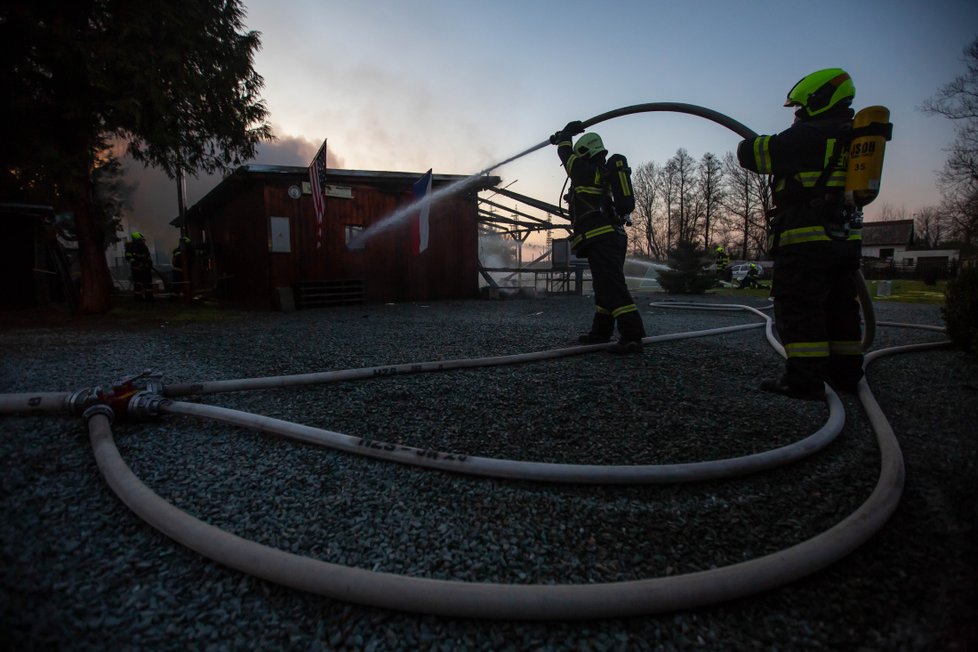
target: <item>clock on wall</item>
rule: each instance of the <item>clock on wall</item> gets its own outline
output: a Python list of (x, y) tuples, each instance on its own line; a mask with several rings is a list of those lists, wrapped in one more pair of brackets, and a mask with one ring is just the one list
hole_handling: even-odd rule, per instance
[(296, 185), (291, 185), (288, 189), (288, 194), (290, 198), (295, 199), (299, 199), (301, 196), (301, 189)]

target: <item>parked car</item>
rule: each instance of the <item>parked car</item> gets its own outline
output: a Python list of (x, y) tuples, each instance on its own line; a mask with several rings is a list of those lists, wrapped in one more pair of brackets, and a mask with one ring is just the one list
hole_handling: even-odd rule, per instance
[[(731, 266), (731, 277), (734, 282), (739, 282), (745, 278), (750, 267), (750, 263), (744, 263)], [(765, 271), (763, 266), (757, 263), (758, 271), (758, 278), (765, 278)]]

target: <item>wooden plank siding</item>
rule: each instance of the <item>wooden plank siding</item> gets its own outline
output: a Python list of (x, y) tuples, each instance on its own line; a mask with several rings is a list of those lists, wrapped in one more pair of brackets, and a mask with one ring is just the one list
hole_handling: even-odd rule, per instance
[[(204, 232), (212, 250), (216, 294), (241, 307), (268, 309), (275, 305), (276, 288), (293, 287), (301, 281), (361, 281), (364, 300), (371, 302), (461, 299), (478, 297), (478, 189), (498, 184), (498, 177), (486, 177), (463, 191), (440, 199), (429, 206), (429, 248), (418, 256), (412, 252), (411, 219), (405, 219), (369, 238), (362, 249), (348, 249), (346, 242), (347, 225), (357, 225), (366, 229), (414, 201), (411, 185), (422, 174), (334, 170), (327, 170), (327, 183), (349, 190), (352, 197), (326, 196), (321, 246), (317, 246), (315, 211), (311, 195), (304, 193), (297, 200), (289, 196), (288, 188), (308, 180), (305, 168), (281, 166), (244, 166), (220, 183), (215, 189), (186, 212), (190, 233)], [(271, 252), (271, 220), (275, 217), (288, 219), (290, 252)], [(462, 178), (455, 175), (434, 175), (432, 193)]]

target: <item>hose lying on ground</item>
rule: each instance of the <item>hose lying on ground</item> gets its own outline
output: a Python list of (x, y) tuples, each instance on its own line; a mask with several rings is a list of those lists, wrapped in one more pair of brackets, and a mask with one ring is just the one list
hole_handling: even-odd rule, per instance
[[(108, 484), (122, 501), (149, 524), (184, 545), (224, 565), (296, 589), (341, 600), (399, 610), (446, 616), (519, 620), (555, 620), (618, 617), (665, 612), (707, 605), (766, 591), (818, 571), (855, 550), (880, 529), (897, 507), (902, 493), (904, 474), (902, 455), (892, 430), (863, 378), (857, 392), (875, 432), (882, 456), (877, 486), (862, 505), (835, 526), (795, 546), (745, 562), (684, 575), (611, 583), (556, 585), (515, 585), (461, 582), (402, 576), (342, 566), (296, 555), (237, 537), (203, 522), (169, 504), (138, 480), (121, 458), (112, 439), (110, 422), (105, 410), (88, 414), (88, 427), (97, 463)], [(946, 341), (875, 352), (867, 358), (867, 363), (884, 354), (945, 346)]]

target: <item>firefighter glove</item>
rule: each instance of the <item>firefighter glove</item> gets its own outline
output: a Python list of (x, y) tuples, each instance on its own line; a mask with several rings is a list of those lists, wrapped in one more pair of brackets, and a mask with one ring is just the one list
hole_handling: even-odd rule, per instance
[(577, 121), (572, 121), (567, 124), (562, 131), (564, 135), (568, 137), (572, 137), (584, 131), (584, 127), (582, 121), (576, 120)]

